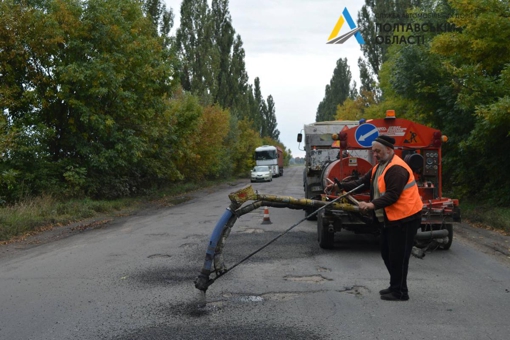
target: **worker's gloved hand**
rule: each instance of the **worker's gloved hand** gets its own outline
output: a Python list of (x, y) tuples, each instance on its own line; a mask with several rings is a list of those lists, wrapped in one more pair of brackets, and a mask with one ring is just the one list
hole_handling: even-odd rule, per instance
[(343, 186), (341, 182), (340, 182), (335, 176), (334, 181), (340, 192), (341, 191), (343, 190)]
[(373, 204), (374, 203), (361, 201), (358, 203), (359, 211), (363, 214), (369, 214), (367, 213), (371, 210), (374, 210), (375, 208)]
[(335, 188), (335, 183), (328, 178), (326, 178), (326, 179), (328, 183), (325, 188), (324, 191), (325, 194), (330, 195)]
[(343, 186), (340, 181), (336, 178), (334, 178), (334, 182), (327, 178), (328, 183), (324, 191), (326, 194), (330, 194), (332, 191), (336, 191), (335, 189), (335, 185), (338, 189), (338, 192), (342, 192), (343, 188), (344, 190)]

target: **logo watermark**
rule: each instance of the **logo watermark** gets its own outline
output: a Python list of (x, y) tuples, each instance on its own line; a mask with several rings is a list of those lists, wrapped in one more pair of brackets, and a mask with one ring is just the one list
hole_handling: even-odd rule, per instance
[[(328, 39), (327, 44), (342, 44), (350, 38), (354, 35), (359, 44), (365, 44), (364, 40), (359, 31), (360, 30), (355, 24), (347, 8), (344, 9), (332, 31)], [(346, 21), (351, 30), (343, 35), (339, 36), (338, 35), (342, 27)]]
[[(425, 44), (426, 37), (431, 38), (430, 33), (434, 34), (448, 32), (460, 31), (461, 30), (447, 19), (454, 18), (468, 18), (472, 16), (468, 15), (462, 15), (440, 12), (422, 12), (418, 13), (396, 12), (378, 12), (374, 13), (375, 21), (375, 37), (372, 37), (368, 43), (380, 45), (404, 44), (417, 45)], [(357, 27), (347, 8), (344, 8), (328, 39), (327, 44), (342, 44), (351, 37), (354, 36), (360, 45), (366, 44), (362, 36), (359, 27)], [(346, 22), (351, 30), (345, 34), (339, 35), (343, 26)]]

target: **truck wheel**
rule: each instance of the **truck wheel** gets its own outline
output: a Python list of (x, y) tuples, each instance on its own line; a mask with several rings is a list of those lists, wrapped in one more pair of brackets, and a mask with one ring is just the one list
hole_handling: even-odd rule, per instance
[(451, 246), (453, 241), (453, 225), (451, 224), (447, 224), (446, 223), (445, 228), (448, 232), (448, 242), (445, 244), (440, 246), (441, 249), (446, 250), (450, 249)]
[(334, 232), (329, 232), (328, 229), (328, 223), (324, 224), (323, 212), (318, 213), (317, 222), (317, 228), (318, 240), (319, 246), (323, 249), (330, 249), (334, 248)]

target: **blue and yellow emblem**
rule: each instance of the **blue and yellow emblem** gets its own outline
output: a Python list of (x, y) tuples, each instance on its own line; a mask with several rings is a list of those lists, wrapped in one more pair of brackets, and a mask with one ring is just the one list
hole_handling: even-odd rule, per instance
[[(364, 40), (359, 31), (360, 30), (355, 24), (347, 8), (344, 9), (332, 31), (328, 39), (327, 44), (342, 44), (352, 36), (354, 35), (357, 40), (359, 44), (365, 44)], [(342, 27), (346, 21), (351, 30), (347, 33), (340, 36), (338, 35)]]

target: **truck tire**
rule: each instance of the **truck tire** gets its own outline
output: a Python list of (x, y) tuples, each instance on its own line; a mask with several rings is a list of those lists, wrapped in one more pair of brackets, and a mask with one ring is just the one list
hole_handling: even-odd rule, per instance
[(324, 223), (324, 213), (323, 211), (318, 214), (317, 221), (317, 233), (319, 246), (323, 249), (333, 249), (334, 247), (334, 232), (329, 232), (328, 229), (328, 224), (330, 223)]
[(445, 228), (448, 232), (448, 242), (445, 244), (440, 246), (441, 249), (446, 250), (450, 249), (451, 246), (453, 241), (453, 225), (451, 224), (447, 224), (446, 223)]

